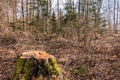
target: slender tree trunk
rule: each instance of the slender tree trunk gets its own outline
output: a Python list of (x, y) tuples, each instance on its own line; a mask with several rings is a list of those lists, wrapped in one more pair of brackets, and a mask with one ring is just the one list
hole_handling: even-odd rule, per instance
[(32, 12), (32, 19), (34, 19), (35, 14), (34, 16), (35, 13), (34, 9), (35, 5), (35, 0), (32, 0), (32, 4), (31, 2), (32, 6), (32, 10), (31, 8)]
[(21, 9), (22, 21), (22, 26), (26, 33), (25, 23), (24, 16), (24, 2), (25, 1), (21, 0)]
[(18, 1), (19, 0), (15, 0), (15, 21), (17, 21), (17, 9), (18, 5), (17, 7)]
[(52, 12), (51, 14), (52, 10), (52, 0), (49, 0), (49, 14), (51, 17)]
[(8, 25), (10, 21), (9, 20), (9, 0), (7, 3), (7, 19), (6, 17), (7, 21), (6, 19)]
[(37, 16), (39, 19), (40, 15), (40, 2), (41, 1), (37, 0)]
[(48, 15), (49, 15), (48, 11), (49, 7), (48, 9), (49, 5), (48, 7), (49, 3), (48, 0), (45, 2), (47, 3), (46, 6), (46, 12), (45, 10), (46, 18), (46, 29), (48, 34), (49, 34), (49, 30), (48, 19)]
[(15, 0), (12, 0), (13, 6), (13, 22), (15, 22)]
[(60, 14), (59, 10), (60, 12), (59, 4), (59, 0), (57, 0), (57, 15), (58, 19), (57, 22), (58, 26), (58, 30), (60, 30), (60, 15), (59, 12)]
[(110, 0), (108, 0), (108, 25), (111, 30), (111, 16), (110, 13), (111, 15), (111, 11), (110, 7), (111, 5), (110, 4)]
[(78, 38), (78, 42), (80, 42), (80, 21), (79, 23), (80, 19), (80, 1), (82, 0), (79, 0), (78, 5), (78, 10), (77, 23), (77, 32)]
[(28, 10), (29, 12), (28, 8), (29, 10), (28, 4), (28, 0), (26, 0), (26, 25), (28, 23), (29, 17), (29, 13)]
[(117, 9), (116, 18), (116, 31), (117, 31), (119, 24), (118, 22), (119, 18), (119, 0), (117, 0), (117, 7), (116, 11)]
[(32, 0), (29, 0), (29, 19), (31, 22), (32, 18)]
[(114, 16), (113, 14), (114, 22), (114, 30), (116, 33), (116, 0), (114, 0)]

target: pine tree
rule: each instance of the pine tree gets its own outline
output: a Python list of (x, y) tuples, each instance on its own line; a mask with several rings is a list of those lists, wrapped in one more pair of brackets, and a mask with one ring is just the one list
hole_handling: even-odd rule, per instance
[(53, 12), (51, 18), (50, 22), (52, 29), (51, 28), (52, 32), (53, 33), (58, 33), (57, 29), (58, 31), (58, 29), (56, 17), (55, 12)]

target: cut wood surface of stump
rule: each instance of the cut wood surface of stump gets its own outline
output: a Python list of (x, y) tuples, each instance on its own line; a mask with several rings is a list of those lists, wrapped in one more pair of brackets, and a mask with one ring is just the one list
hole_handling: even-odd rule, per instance
[(49, 54), (44, 51), (40, 51), (32, 50), (30, 51), (29, 51), (21, 53), (22, 54), (18, 56), (16, 64), (16, 69), (14, 73), (14, 75), (12, 79), (13, 80), (63, 80), (61, 73), (62, 73), (61, 69), (58, 65), (55, 57), (54, 56)]

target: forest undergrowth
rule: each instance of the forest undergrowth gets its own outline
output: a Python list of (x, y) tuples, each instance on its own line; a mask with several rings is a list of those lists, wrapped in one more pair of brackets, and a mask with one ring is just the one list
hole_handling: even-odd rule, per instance
[(11, 35), (8, 34), (4, 35), (0, 35), (0, 80), (10, 80), (12, 77), (14, 72), (16, 60), (16, 56), (20, 53), (21, 53), (27, 50), (44, 50), (53, 55), (56, 57), (59, 64), (62, 67), (63, 71), (63, 76), (68, 78), (68, 80), (119, 80), (120, 78), (120, 33), (115, 33), (108, 36), (109, 35), (105, 35), (95, 40), (91, 41), (91, 45), (90, 43), (91, 49), (86, 51), (85, 51), (82, 46), (84, 45), (78, 45), (78, 42), (69, 39), (65, 39), (61, 37), (58, 37), (54, 35), (50, 36), (44, 36), (36, 37), (31, 34), (27, 33), (23, 32), (25, 33), (15, 34), (17, 33), (11, 33)]

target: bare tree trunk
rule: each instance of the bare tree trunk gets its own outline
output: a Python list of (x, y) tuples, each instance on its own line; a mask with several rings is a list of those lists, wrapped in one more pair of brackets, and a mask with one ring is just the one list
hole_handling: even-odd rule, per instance
[(52, 12), (51, 14), (52, 10), (52, 0), (49, 0), (49, 14), (51, 17)]
[(39, 19), (40, 15), (40, 2), (41, 1), (37, 0), (37, 16)]
[(25, 1), (21, 0), (21, 9), (22, 21), (22, 26), (26, 33), (25, 23), (24, 16), (24, 2)]
[(119, 25), (118, 21), (119, 19), (119, 0), (117, 0), (117, 7), (116, 12), (117, 10), (116, 17), (116, 33)]
[(110, 4), (110, 0), (108, 0), (108, 25), (111, 30), (111, 16), (110, 13), (111, 15), (111, 11), (110, 7), (111, 5)]
[(57, 22), (58, 26), (58, 30), (60, 30), (60, 15), (59, 12), (60, 14), (59, 10), (60, 12), (59, 4), (59, 0), (57, 0), (57, 18), (58, 16)]
[(9, 0), (7, 3), (7, 19), (6, 17), (7, 21), (6, 19), (8, 25), (10, 21), (9, 20)]
[(32, 0), (32, 4), (31, 2), (32, 6), (32, 10), (31, 8), (32, 12), (32, 19), (34, 19), (35, 14), (34, 16), (35, 12), (34, 14), (35, 4), (35, 0)]
[(78, 5), (78, 10), (77, 23), (77, 32), (78, 38), (78, 42), (80, 42), (80, 1), (82, 0), (79, 0)]
[(12, 0), (13, 6), (13, 22), (17, 21), (16, 20), (16, 0)]
[(32, 0), (29, 0), (29, 19), (31, 22), (32, 18)]
[(48, 3), (44, 6), (46, 6), (45, 10), (46, 8), (45, 12), (46, 16), (46, 29), (48, 34), (49, 34), (49, 30), (48, 19), (48, 15), (49, 15), (48, 11), (49, 7), (48, 9), (49, 5), (48, 7), (49, 1), (47, 0), (46, 3)]
[(113, 14), (114, 22), (114, 30), (116, 33), (116, 0), (114, 0), (114, 16)]
[(28, 8), (29, 10), (28, 4), (28, 0), (26, 0), (26, 25), (28, 23), (29, 17), (29, 11)]

